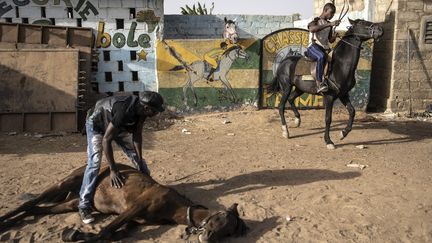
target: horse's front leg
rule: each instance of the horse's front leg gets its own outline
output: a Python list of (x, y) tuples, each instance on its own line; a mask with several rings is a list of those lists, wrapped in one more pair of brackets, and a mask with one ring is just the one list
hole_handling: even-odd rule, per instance
[(231, 95), (233, 103), (237, 102), (237, 97), (231, 85), (226, 76), (226, 72), (225, 74), (220, 74), (219, 79), (222, 83), (224, 86), (226, 91)]
[(324, 97), (325, 111), (326, 109), (325, 118), (325, 133), (324, 138), (326, 145), (328, 149), (335, 149), (334, 143), (331, 141), (330, 136), (330, 128), (332, 120), (332, 113), (335, 97), (334, 97), (330, 95), (325, 95)]
[(351, 103), (350, 99), (348, 94), (344, 95), (346, 96), (340, 97), (340, 99), (342, 103), (347, 109), (349, 113), (349, 118), (347, 126), (342, 130), (340, 136), (341, 140), (345, 138), (350, 132), (352, 129), (353, 122), (355, 117), (355, 109)]

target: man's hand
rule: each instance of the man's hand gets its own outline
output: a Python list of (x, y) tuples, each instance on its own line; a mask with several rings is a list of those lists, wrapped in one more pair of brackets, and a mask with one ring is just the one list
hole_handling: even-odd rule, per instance
[(110, 173), (111, 182), (111, 186), (116, 188), (120, 188), (124, 185), (125, 177), (116, 169), (112, 169)]
[(341, 22), (341, 20), (336, 20), (332, 22), (330, 22), (330, 26), (339, 26), (339, 25)]

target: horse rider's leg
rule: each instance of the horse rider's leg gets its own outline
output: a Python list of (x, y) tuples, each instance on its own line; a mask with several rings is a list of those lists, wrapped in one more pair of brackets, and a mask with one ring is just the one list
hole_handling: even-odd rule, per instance
[(342, 103), (347, 109), (349, 113), (349, 118), (347, 126), (342, 130), (340, 136), (342, 141), (350, 132), (352, 129), (352, 127), (355, 115), (355, 109), (351, 103), (349, 96), (349, 94), (344, 95), (346, 96), (340, 97), (340, 99)]
[(3, 222), (10, 218), (15, 216), (23, 212), (27, 212), (31, 213), (31, 209), (32, 211), (36, 205), (42, 202), (51, 202), (55, 199), (59, 198), (59, 194), (60, 195), (64, 194), (65, 199), (68, 194), (68, 192), (78, 188), (80, 186), (82, 179), (83, 168), (79, 168), (72, 173), (60, 182), (59, 182), (45, 190), (40, 195), (35, 198), (24, 203), (16, 209), (11, 211), (0, 217), (0, 222)]
[[(115, 236), (116, 231), (126, 223), (136, 217), (141, 211), (146, 209), (149, 205), (148, 198), (145, 198), (146, 200), (142, 200), (138, 197), (134, 205), (124, 212), (119, 215), (109, 224), (101, 230), (98, 234), (81, 232), (82, 231), (67, 228), (63, 231), (62, 236), (63, 241), (67, 242), (78, 241), (84, 241), (88, 242), (102, 240), (109, 240), (114, 234)], [(144, 199), (144, 197), (140, 198)]]
[(336, 98), (330, 95), (324, 95), (324, 99), (325, 109), (326, 110), (325, 115), (325, 133), (324, 138), (326, 145), (328, 149), (334, 149), (335, 147), (333, 142), (331, 141), (330, 136), (330, 127), (332, 120), (332, 112), (335, 99)]
[(136, 150), (134, 146), (132, 133), (131, 134), (127, 132), (122, 132), (116, 137), (115, 141), (122, 149), (131, 161), (135, 168), (139, 171), (145, 174), (150, 175), (150, 171), (144, 158), (140, 159)]
[(290, 104), (293, 111), (295, 115), (295, 126), (298, 127), (300, 126), (301, 122), (300, 114), (298, 111), (297, 107), (296, 107), (294, 102), (297, 97), (301, 96), (304, 92), (297, 88), (295, 88), (290, 95), (288, 99), (288, 101)]

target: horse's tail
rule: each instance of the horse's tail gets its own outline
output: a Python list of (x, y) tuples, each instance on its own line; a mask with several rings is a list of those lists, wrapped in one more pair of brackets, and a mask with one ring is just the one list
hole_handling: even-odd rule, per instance
[(267, 87), (267, 92), (271, 94), (274, 94), (280, 91), (281, 89), (280, 84), (279, 84), (277, 75), (275, 75), (272, 80), (270, 84)]
[[(193, 70), (181, 56), (174, 48), (168, 45), (165, 40), (160, 41), (165, 45), (169, 52), (183, 67), (183, 69), (185, 69), (189, 71), (191, 71), (196, 74), (196, 71)], [(175, 70), (178, 67), (174, 67)], [(176, 70), (180, 70), (182, 69), (178, 69)]]
[(176, 65), (176, 66), (170, 69), (169, 71), (176, 71), (183, 70), (186, 68), (182, 65)]

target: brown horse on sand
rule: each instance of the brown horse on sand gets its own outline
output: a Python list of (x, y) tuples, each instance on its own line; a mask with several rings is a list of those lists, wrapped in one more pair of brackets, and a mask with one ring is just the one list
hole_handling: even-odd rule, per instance
[[(188, 225), (185, 232), (185, 237), (195, 233), (201, 242), (212, 242), (228, 236), (244, 236), (248, 228), (239, 216), (237, 209), (237, 204), (233, 204), (228, 210), (211, 211), (204, 207), (195, 204), (172, 189), (159, 184), (150, 177), (141, 173), (130, 166), (119, 164), (120, 171), (126, 178), (125, 184), (120, 190), (110, 186), (109, 167), (101, 168), (98, 179), (98, 183), (94, 198), (94, 208), (102, 214), (119, 214), (113, 221), (96, 234), (82, 232), (76, 229), (67, 228), (62, 231), (62, 239), (67, 242), (76, 241), (83, 241), (88, 242), (118, 239), (124, 237), (125, 231), (120, 227), (138, 224), (179, 224)], [(0, 217), (0, 232), (3, 231), (30, 216), (37, 215), (58, 214), (78, 211), (79, 191), (85, 168), (84, 166), (77, 169), (64, 179), (44, 191), (34, 199), (24, 203), (16, 209)]]

